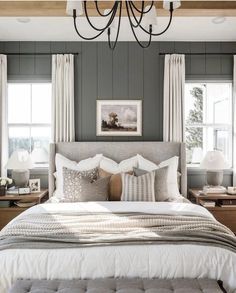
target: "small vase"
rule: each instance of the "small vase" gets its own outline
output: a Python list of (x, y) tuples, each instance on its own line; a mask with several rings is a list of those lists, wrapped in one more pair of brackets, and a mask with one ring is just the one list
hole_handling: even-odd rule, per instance
[(5, 196), (6, 192), (6, 186), (0, 186), (0, 196)]

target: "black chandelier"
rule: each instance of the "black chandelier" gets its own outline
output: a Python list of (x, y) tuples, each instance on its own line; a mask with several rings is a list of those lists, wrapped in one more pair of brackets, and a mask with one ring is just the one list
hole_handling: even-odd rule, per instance
[[(169, 10), (169, 21), (165, 29), (157, 33), (153, 31), (153, 26), (156, 25), (156, 8), (154, 4), (155, 1), (139, 1), (141, 2), (140, 7), (137, 7), (135, 3), (138, 1), (124, 0), (114, 1), (112, 8), (103, 12), (102, 13), (97, 0), (93, 1), (98, 15), (106, 20), (106, 24), (102, 27), (98, 27), (93, 24), (88, 13), (87, 1), (75, 0), (67, 0), (67, 13), (73, 16), (74, 27), (76, 32), (82, 39), (87, 40), (94, 40), (107, 31), (109, 48), (113, 50), (116, 46), (118, 39), (120, 31), (122, 12), (123, 5), (126, 9), (126, 14), (133, 34), (138, 44), (143, 48), (148, 48), (150, 45), (153, 37), (159, 36), (165, 33), (169, 28), (171, 24), (173, 16), (173, 11), (181, 5), (179, 1), (163, 0), (163, 8)], [(91, 28), (97, 33), (94, 36), (90, 37), (85, 36), (79, 32), (77, 24), (77, 16), (85, 14), (86, 19)], [(141, 43), (141, 42), (138, 38), (136, 30), (139, 29), (146, 33), (149, 37), (149, 38), (146, 44)], [(116, 35), (114, 41), (111, 40), (111, 30), (116, 28)], [(115, 25), (116, 21), (115, 18), (118, 18), (117, 26)], [(144, 19), (147, 27), (147, 29), (143, 23)], [(145, 6), (146, 2), (149, 2), (149, 4)]]

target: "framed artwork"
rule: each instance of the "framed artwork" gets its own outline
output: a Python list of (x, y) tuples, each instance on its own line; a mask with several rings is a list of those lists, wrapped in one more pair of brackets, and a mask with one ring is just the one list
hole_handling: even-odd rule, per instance
[(29, 182), (29, 187), (32, 193), (35, 193), (40, 192), (40, 179), (30, 179)]
[(97, 136), (142, 136), (142, 100), (97, 100), (97, 111), (96, 132)]

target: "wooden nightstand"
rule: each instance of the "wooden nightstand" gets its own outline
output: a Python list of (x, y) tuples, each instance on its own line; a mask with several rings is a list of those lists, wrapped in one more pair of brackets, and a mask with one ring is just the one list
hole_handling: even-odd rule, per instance
[(48, 190), (41, 190), (40, 192), (28, 194), (26, 195), (10, 195), (0, 196), (0, 201), (10, 201), (11, 205), (10, 207), (0, 207), (0, 230), (15, 217), (24, 211), (29, 208), (24, 208), (14, 205), (14, 202), (21, 200), (25, 200), (29, 201), (36, 202), (36, 204), (40, 204), (48, 199)]
[[(236, 234), (236, 206), (228, 207), (214, 206), (216, 207), (204, 207), (208, 210), (209, 210), (218, 221), (223, 224), (229, 228)], [(189, 189), (189, 192), (190, 200), (197, 202), (195, 203), (200, 205), (200, 201), (203, 200), (208, 200), (217, 202), (219, 200), (225, 199), (236, 200), (236, 195), (220, 194), (210, 194), (204, 195), (200, 194), (200, 189)]]

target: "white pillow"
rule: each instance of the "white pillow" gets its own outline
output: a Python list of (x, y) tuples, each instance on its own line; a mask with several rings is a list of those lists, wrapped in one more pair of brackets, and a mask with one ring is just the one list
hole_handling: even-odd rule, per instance
[(88, 158), (80, 161), (77, 165), (76, 170), (81, 171), (87, 171), (95, 168), (98, 167), (103, 156), (102, 154), (98, 154), (93, 157)]
[(140, 155), (139, 154), (137, 155), (138, 161), (138, 168), (144, 170), (149, 171), (149, 172), (166, 166), (170, 167), (168, 169), (167, 181), (169, 197), (174, 198), (180, 195), (177, 178), (178, 164), (179, 158), (176, 156), (162, 162), (158, 165), (146, 159)]
[(132, 157), (122, 161), (119, 163), (118, 163), (111, 159), (104, 156), (103, 156), (100, 162), (100, 168), (109, 173), (114, 174), (125, 172), (133, 171), (133, 168), (138, 166), (138, 161), (137, 156)]
[(85, 171), (93, 169), (99, 166), (100, 161), (102, 157), (102, 154), (95, 155), (94, 157), (83, 160), (82, 160), (78, 163), (75, 161), (70, 160), (62, 155), (57, 153), (55, 157), (56, 173), (56, 189), (54, 193), (55, 196), (59, 198), (63, 197), (63, 167), (65, 167), (69, 169), (80, 171)]

